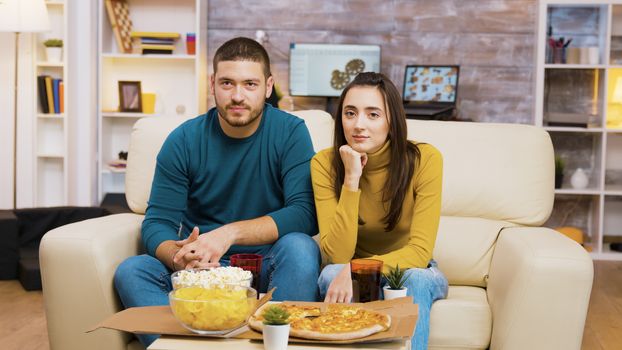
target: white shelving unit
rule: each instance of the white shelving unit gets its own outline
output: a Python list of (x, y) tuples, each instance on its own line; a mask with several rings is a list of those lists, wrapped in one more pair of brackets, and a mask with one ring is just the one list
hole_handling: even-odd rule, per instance
[[(109, 168), (108, 164), (118, 159), (119, 151), (127, 152), (133, 124), (140, 118), (182, 117), (191, 118), (207, 111), (207, 84), (208, 80), (207, 65), (207, 0), (128, 0), (130, 18), (133, 23), (133, 30), (144, 32), (175, 32), (181, 35), (176, 42), (173, 54), (158, 54), (122, 53), (118, 48), (105, 5), (105, 0), (99, 0), (98, 71), (99, 82), (98, 111), (98, 198), (100, 203), (108, 193), (123, 193), (125, 189), (125, 172)], [(119, 112), (118, 81), (140, 81), (142, 93), (156, 93), (155, 114)], [(196, 33), (196, 54), (187, 54), (185, 38), (187, 33)]]
[[(33, 203), (35, 207), (40, 207), (68, 205), (68, 119), (70, 115), (68, 110), (67, 95), (68, 81), (66, 52), (68, 51), (68, 26), (67, 5), (65, 1), (46, 1), (50, 22), (51, 31), (39, 34), (33, 35), (34, 87), (34, 104), (35, 116), (33, 137), (34, 157), (33, 168), (34, 172), (33, 181)], [(64, 113), (43, 113), (40, 100), (37, 77), (41, 75), (47, 75), (54, 79), (62, 79), (64, 86)], [(63, 40), (62, 56), (60, 62), (47, 60), (45, 49), (43, 42), (51, 38)]]
[[(595, 259), (610, 260), (622, 260), (622, 253), (610, 250), (610, 242), (622, 242), (622, 99), (622, 23), (622, 0), (565, 0), (539, 0), (536, 65), (536, 86), (535, 123), (549, 132), (553, 141), (556, 155), (565, 160), (564, 180), (561, 188), (555, 190), (556, 195), (553, 213), (546, 225), (551, 227), (564, 226), (574, 226), (583, 229), (585, 245)], [(548, 42), (551, 29), (553, 39), (557, 41), (561, 37), (572, 40), (566, 51), (565, 59), (570, 60), (570, 48), (581, 54), (572, 59), (571, 63), (551, 63), (551, 53)], [(570, 179), (578, 167), (588, 171), (589, 181), (588, 187), (584, 189), (573, 189)], [(589, 47), (598, 57), (586, 55)], [(564, 118), (570, 123), (563, 123)]]

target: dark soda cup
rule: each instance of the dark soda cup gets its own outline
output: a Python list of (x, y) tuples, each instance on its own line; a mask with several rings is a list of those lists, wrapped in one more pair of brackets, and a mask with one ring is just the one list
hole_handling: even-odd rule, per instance
[(256, 290), (259, 296), (259, 289), (261, 273), (262, 256), (258, 254), (235, 254), (230, 257), (230, 265), (242, 268), (243, 270), (250, 271), (253, 277), (252, 283), (251, 287)]
[(353, 302), (368, 302), (378, 300), (380, 299), (380, 291), (382, 275), (382, 270), (383, 262), (375, 259), (355, 259), (350, 262), (353, 291)]

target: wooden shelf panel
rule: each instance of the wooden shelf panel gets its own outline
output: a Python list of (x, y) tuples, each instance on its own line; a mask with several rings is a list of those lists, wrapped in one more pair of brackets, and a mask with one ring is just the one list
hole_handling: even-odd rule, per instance
[(595, 128), (567, 127), (557, 127), (546, 126), (542, 127), (547, 131), (556, 132), (573, 132), (602, 133), (604, 129), (602, 128)]
[(53, 62), (43, 61), (39, 61), (35, 64), (39, 67), (54, 67), (63, 68), (64, 66), (64, 62)]
[(578, 189), (566, 188), (562, 188), (560, 189), (555, 189), (555, 194), (574, 195), (597, 195), (601, 194), (601, 190), (593, 188), (591, 189)]
[(586, 64), (545, 64), (544, 67), (546, 69), (603, 69), (607, 68), (607, 65), (601, 64), (594, 65)]
[(145, 55), (141, 54), (131, 54), (109, 53), (105, 53), (101, 55), (105, 59), (157, 59), (179, 60), (194, 61), (196, 57), (195, 55), (177, 54), (149, 54)]
[(37, 116), (37, 118), (46, 119), (64, 119), (65, 117), (65, 113), (54, 114), (38, 113)]
[(60, 159), (64, 158), (64, 155), (60, 154), (55, 154), (51, 153), (45, 154), (47, 153), (39, 153), (37, 156), (37, 157), (42, 158), (60, 158)]
[(156, 115), (154, 114), (137, 113), (125, 112), (102, 112), (102, 117), (107, 118), (138, 118), (149, 117), (153, 117)]

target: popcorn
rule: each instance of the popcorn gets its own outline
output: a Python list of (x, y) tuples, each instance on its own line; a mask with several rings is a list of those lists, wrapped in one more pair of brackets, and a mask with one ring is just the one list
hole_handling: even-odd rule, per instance
[(205, 288), (216, 286), (222, 287), (226, 284), (236, 284), (248, 287), (251, 287), (252, 277), (252, 273), (237, 267), (217, 267), (219, 268), (207, 269), (183, 270), (177, 272), (172, 275), (172, 280), (173, 288), (176, 289), (183, 287), (199, 286)]

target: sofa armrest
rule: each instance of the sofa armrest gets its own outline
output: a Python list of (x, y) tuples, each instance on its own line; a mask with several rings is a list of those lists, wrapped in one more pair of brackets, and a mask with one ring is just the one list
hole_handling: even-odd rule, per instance
[(580, 349), (593, 280), (593, 263), (589, 255), (580, 245), (555, 231), (547, 228), (517, 227), (501, 230), (491, 264), (487, 292), (493, 316), (493, 328), (490, 349)]
[(40, 247), (40, 262), (44, 301), (51, 349), (125, 349), (130, 335), (110, 330), (99, 330), (86, 334), (85, 331), (121, 309), (113, 284), (113, 276), (118, 264), (128, 257), (138, 254), (141, 249), (140, 230), (143, 216), (134, 214), (119, 214), (79, 222), (63, 226), (47, 232), (42, 239)]

